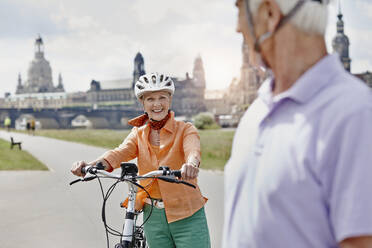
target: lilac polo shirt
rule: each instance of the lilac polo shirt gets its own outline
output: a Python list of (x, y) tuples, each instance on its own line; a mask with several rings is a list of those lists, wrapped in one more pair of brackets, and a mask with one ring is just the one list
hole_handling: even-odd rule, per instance
[(328, 55), (303, 74), (290, 89), (276, 96), (272, 96), (272, 80), (267, 80), (260, 88), (258, 97), (247, 111), (242, 118), (234, 138), (231, 157), (225, 169), (225, 212), (223, 248), (239, 247), (280, 248), (311, 248), (338, 247), (338, 243), (349, 236), (372, 235), (372, 97), (371, 90), (362, 82), (345, 71), (336, 55)]

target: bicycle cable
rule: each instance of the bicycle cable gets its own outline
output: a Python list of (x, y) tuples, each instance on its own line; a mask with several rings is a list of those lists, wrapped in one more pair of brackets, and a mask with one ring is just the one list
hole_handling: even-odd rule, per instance
[(148, 191), (141, 185), (137, 183), (127, 179), (121, 180), (119, 179), (114, 183), (110, 186), (105, 195), (102, 183), (100, 178), (106, 178), (104, 177), (97, 176), (98, 181), (100, 186), (101, 192), (103, 198), (103, 202), (101, 216), (102, 214), (102, 220), (104, 224), (106, 234), (107, 246), (108, 248), (110, 247), (109, 242), (109, 234), (116, 236), (123, 237), (123, 235), (118, 231), (108, 225), (106, 221), (105, 210), (106, 203), (108, 199), (114, 190), (117, 184), (121, 181), (128, 181), (143, 190), (151, 200), (151, 207), (149, 215), (147, 217), (139, 227), (139, 228), (143, 228), (143, 226), (149, 219), (153, 211), (153, 200), (150, 195)]

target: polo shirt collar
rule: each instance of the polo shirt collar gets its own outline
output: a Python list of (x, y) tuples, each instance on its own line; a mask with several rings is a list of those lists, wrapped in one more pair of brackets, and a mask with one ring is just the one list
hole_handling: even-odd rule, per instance
[(338, 74), (343, 72), (344, 69), (341, 63), (337, 54), (329, 55), (324, 57), (313, 66), (306, 71), (288, 90), (277, 95), (273, 97), (272, 92), (273, 87), (274, 83), (274, 78), (270, 78), (265, 81), (260, 88), (258, 92), (258, 96), (268, 105), (274, 104), (285, 98), (291, 99), (298, 103), (303, 104), (307, 102), (319, 91), (323, 88), (327, 86), (332, 82), (331, 78)]

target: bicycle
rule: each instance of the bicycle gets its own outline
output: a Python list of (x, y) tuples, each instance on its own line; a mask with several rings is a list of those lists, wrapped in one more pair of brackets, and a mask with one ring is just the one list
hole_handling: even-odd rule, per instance
[[(196, 188), (193, 184), (177, 179), (177, 178), (181, 178), (181, 170), (171, 170), (167, 166), (159, 167), (159, 170), (152, 171), (141, 176), (137, 175), (138, 171), (137, 165), (133, 163), (121, 163), (121, 174), (119, 175), (105, 171), (102, 163), (98, 163), (94, 166), (87, 166), (81, 169), (83, 174), (91, 174), (92, 176), (86, 176), (82, 179), (78, 179), (70, 182), (70, 185), (82, 181), (90, 181), (97, 178), (100, 186), (103, 199), (102, 212), (102, 219), (106, 231), (107, 247), (109, 248), (109, 234), (116, 236), (120, 236), (120, 242), (114, 246), (117, 248), (148, 248), (143, 231), (143, 226), (151, 216), (154, 205), (153, 200), (150, 196), (145, 187), (139, 184), (138, 181), (145, 179), (157, 179), (172, 183), (181, 183), (191, 187)], [(105, 209), (106, 202), (119, 182), (127, 182), (129, 189), (128, 196), (128, 200), (124, 224), (122, 231), (120, 232), (108, 226), (106, 222)], [(142, 189), (151, 200), (151, 207), (149, 216), (143, 222), (139, 227), (136, 223), (138, 215), (143, 211), (135, 211), (135, 204), (138, 188)], [(110, 186), (105, 195), (100, 178), (107, 178), (116, 179), (116, 181)], [(122, 202), (120, 205), (123, 206)]]

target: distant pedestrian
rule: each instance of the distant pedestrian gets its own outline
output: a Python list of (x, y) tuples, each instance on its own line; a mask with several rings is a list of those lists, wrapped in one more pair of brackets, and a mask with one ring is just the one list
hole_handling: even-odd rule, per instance
[(35, 128), (36, 124), (34, 119), (33, 118), (30, 122), (30, 126), (32, 134), (33, 135), (35, 135)]
[(4, 127), (6, 128), (8, 132), (10, 131), (11, 123), (11, 119), (7, 116), (4, 121)]
[(231, 156), (225, 168), (225, 219), (223, 248), (270, 248), (274, 247), (305, 248), (351, 248), (372, 247), (372, 151), (372, 102), (370, 89), (361, 81), (345, 70), (338, 55), (328, 55), (324, 37), (327, 21), (327, 0), (237, 0), (236, 4), (239, 12), (238, 30), (243, 34), (244, 40), (250, 49), (249, 54), (257, 60), (252, 62), (272, 70), (273, 76), (264, 81), (258, 92), (258, 96), (241, 119), (233, 141)]
[(30, 134), (31, 127), (31, 123), (30, 120), (27, 120), (26, 125), (26, 129), (28, 134)]

